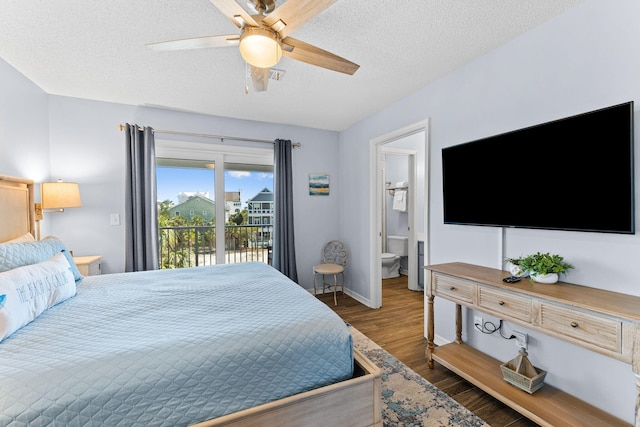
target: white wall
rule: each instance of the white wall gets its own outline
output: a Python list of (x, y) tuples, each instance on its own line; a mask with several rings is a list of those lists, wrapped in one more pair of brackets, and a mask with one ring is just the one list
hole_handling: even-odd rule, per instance
[[(21, 177), (26, 177), (39, 182), (49, 175), (48, 98), (47, 94), (0, 58), (0, 174)], [(39, 195), (39, 185), (36, 190)]]
[[(589, 0), (584, 3), (364, 120), (341, 133), (340, 156), (351, 160), (340, 167), (346, 184), (342, 191), (341, 233), (355, 255), (350, 278), (353, 290), (367, 299), (369, 295), (369, 237), (368, 148), (370, 139), (426, 118), (430, 118), (430, 248), (431, 263), (458, 261), (499, 268), (500, 228), (443, 225), (442, 209), (441, 148), (631, 100), (640, 102), (640, 49), (635, 45), (640, 38), (640, 27), (636, 22), (640, 12), (640, 2), (633, 0)], [(640, 262), (640, 236), (533, 230), (506, 230), (505, 256), (516, 256), (541, 250), (560, 253), (577, 267), (564, 280), (640, 296)], [(537, 333), (531, 333), (530, 355), (533, 362), (549, 372), (547, 381), (630, 422), (633, 418), (635, 395), (632, 372), (629, 366)], [(471, 334), (467, 337), (472, 345), (500, 360), (508, 360), (516, 355), (513, 343), (494, 336)], [(447, 339), (454, 339), (453, 305), (439, 301), (436, 313), (436, 333)], [(505, 179), (516, 179), (519, 173), (535, 172), (534, 166), (521, 159), (521, 164), (505, 171)]]

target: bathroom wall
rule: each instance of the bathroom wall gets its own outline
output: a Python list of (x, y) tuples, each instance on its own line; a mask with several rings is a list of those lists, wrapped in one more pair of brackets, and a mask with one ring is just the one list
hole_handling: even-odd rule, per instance
[[(386, 231), (388, 235), (399, 235), (408, 236), (408, 213), (399, 211), (393, 209), (393, 204), (394, 198), (389, 191), (385, 190)], [(391, 182), (390, 186), (395, 187), (398, 181), (408, 181), (408, 165), (409, 157), (406, 155), (387, 153), (385, 155), (385, 182)]]
[[(426, 164), (425, 159), (426, 154), (425, 133), (420, 132), (399, 139), (384, 145), (383, 150), (401, 149), (414, 154), (415, 168), (414, 199), (408, 201), (410, 209), (416, 208), (414, 229), (416, 240), (421, 241), (425, 240), (424, 224), (425, 200), (424, 194), (426, 182), (425, 175)], [(401, 153), (385, 152), (385, 181), (390, 182), (392, 187), (402, 181), (409, 181), (409, 174), (411, 158), (408, 154)], [(393, 198), (387, 190), (384, 195), (387, 236), (408, 236), (410, 231), (409, 218), (408, 212), (401, 212), (393, 209)], [(408, 257), (401, 257), (401, 274), (408, 274)], [(421, 268), (417, 273), (421, 276), (425, 273)], [(419, 277), (418, 282), (422, 282)]]
[[(415, 151), (416, 169), (416, 188), (417, 200), (412, 201), (416, 204), (417, 209), (416, 226), (417, 240), (425, 241), (425, 223), (424, 225), (425, 199), (423, 196), (425, 194), (426, 176), (426, 155), (425, 132), (420, 132), (394, 141), (383, 146), (389, 148), (401, 148)], [(401, 181), (407, 180), (407, 175), (406, 171), (408, 167), (406, 162), (404, 168), (403, 179), (397, 179)], [(406, 235), (404, 232), (398, 234)]]
[[(384, 200), (386, 236), (408, 236), (409, 230), (408, 215), (408, 211), (401, 211), (394, 209), (394, 197), (391, 191), (385, 190)], [(395, 187), (401, 182), (408, 181), (409, 155), (390, 153), (385, 153), (385, 183), (390, 182), (390, 187)], [(403, 255), (400, 259), (400, 273), (408, 276), (408, 257)], [(387, 246), (382, 249), (386, 252), (393, 252), (391, 248)], [(407, 193), (404, 197), (408, 197)], [(415, 201), (410, 202), (415, 204)]]
[[(416, 208), (416, 240), (425, 242), (424, 221), (425, 198), (423, 197), (425, 189), (425, 154), (426, 150), (424, 131), (402, 138), (384, 145), (384, 148), (397, 148), (415, 151), (416, 174), (415, 193), (419, 196), (414, 200), (409, 200), (409, 205), (415, 204)], [(385, 172), (385, 181), (391, 181), (391, 186), (395, 186), (397, 182), (410, 180), (408, 174), (411, 159), (408, 155), (393, 153), (386, 153)], [(387, 235), (400, 235), (405, 236), (409, 235), (408, 213), (393, 210), (393, 197), (385, 191)], [(408, 257), (401, 257), (401, 274), (408, 274)], [(422, 278), (424, 272), (421, 268), (419, 272), (419, 283), (423, 283)]]

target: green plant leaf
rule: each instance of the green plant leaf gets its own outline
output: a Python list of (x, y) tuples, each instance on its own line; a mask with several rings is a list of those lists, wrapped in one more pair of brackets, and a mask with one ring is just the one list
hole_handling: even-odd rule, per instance
[(537, 253), (523, 257), (517, 258), (507, 258), (505, 261), (513, 264), (519, 267), (523, 272), (536, 275), (537, 274), (545, 274), (554, 273), (563, 274), (574, 267), (570, 264), (564, 261), (562, 256), (555, 254), (537, 252)]

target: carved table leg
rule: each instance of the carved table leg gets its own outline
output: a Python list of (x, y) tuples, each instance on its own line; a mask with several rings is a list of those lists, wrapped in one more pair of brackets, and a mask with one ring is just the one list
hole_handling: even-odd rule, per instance
[(425, 355), (428, 360), (428, 364), (429, 368), (434, 368), (434, 363), (432, 354), (435, 347), (434, 342), (434, 296), (429, 294), (427, 305), (427, 346), (425, 351)]
[(458, 345), (463, 343), (462, 338), (462, 307), (460, 304), (456, 304), (456, 337), (455, 341)]

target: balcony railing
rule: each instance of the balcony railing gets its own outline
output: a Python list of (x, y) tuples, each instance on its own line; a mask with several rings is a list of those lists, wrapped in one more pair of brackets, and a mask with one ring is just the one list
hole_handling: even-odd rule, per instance
[[(159, 260), (160, 268), (181, 268), (216, 264), (215, 226), (171, 226), (169, 227), (159, 227)], [(225, 230), (225, 248), (224, 263), (261, 262), (271, 265), (271, 241), (273, 226), (269, 225), (261, 226), (252, 225), (230, 226), (226, 225)]]

